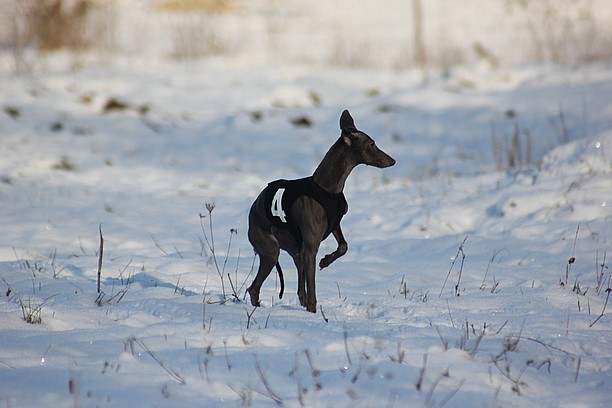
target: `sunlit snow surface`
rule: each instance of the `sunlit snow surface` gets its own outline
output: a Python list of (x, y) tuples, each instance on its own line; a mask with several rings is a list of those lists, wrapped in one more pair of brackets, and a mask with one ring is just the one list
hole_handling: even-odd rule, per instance
[[(576, 70), (543, 65), (483, 72), (466, 68), (424, 79), (417, 74), (282, 67), (229, 67), (220, 63), (158, 64), (118, 61), (105, 66), (0, 77), (0, 405), (15, 407), (64, 406), (260, 406), (605, 407), (612, 397), (612, 303), (606, 306), (612, 251), (612, 74), (607, 67), (586, 66)], [(350, 208), (342, 223), (350, 252), (317, 275), (318, 314), (310, 314), (298, 305), (296, 275), (289, 256), (282, 254), (287, 290), (281, 301), (273, 274), (262, 288), (262, 307), (254, 311), (244, 293), (258, 265), (246, 237), (248, 206), (270, 179), (308, 176), (339, 134), (338, 117), (343, 109), (350, 109), (358, 128), (370, 134), (398, 163), (387, 170), (361, 166), (350, 175), (345, 192)], [(515, 126), (519, 127), (523, 167), (510, 169), (507, 162)], [(101, 293), (96, 290), (101, 229), (104, 239)], [(209, 247), (212, 240), (228, 301), (224, 303), (221, 281)], [(332, 237), (323, 243), (318, 258), (336, 249)], [(293, 126), (293, 119), (307, 118), (311, 127)], [(211, 235), (207, 203), (214, 203)], [(109, 100), (125, 106), (110, 110)]]

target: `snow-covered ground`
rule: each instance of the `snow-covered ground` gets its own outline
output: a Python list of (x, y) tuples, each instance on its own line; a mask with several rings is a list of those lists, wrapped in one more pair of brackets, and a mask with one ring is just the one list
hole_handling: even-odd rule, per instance
[[(438, 407), (606, 407), (612, 397), (612, 304), (608, 305), (612, 246), (612, 72), (607, 65), (585, 65), (575, 68), (541, 64), (491, 70), (476, 63), (425, 77), (417, 71), (351, 70), (334, 67), (230, 63), (220, 60), (174, 63), (159, 59), (114, 57), (113, 63), (66, 71), (49, 56), (44, 70), (32, 75), (1, 74), (0, 83), (0, 404), (8, 407), (135, 406)], [(262, 308), (253, 309), (244, 294), (258, 265), (246, 237), (248, 206), (269, 180), (309, 175), (339, 134), (339, 114), (348, 107), (358, 128), (370, 134), (398, 163), (384, 170), (361, 166), (350, 175), (345, 192), (351, 209), (342, 222), (350, 252), (317, 275), (319, 312), (312, 315), (299, 306), (295, 271), (289, 256), (282, 254), (287, 290), (281, 301), (273, 275), (262, 288)], [(100, 293), (96, 290), (101, 233), (104, 238)], [(322, 245), (319, 257), (336, 248), (332, 237)]]

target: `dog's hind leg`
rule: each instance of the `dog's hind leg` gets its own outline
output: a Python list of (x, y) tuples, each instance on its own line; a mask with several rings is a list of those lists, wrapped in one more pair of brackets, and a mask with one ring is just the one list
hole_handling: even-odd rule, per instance
[(249, 227), (249, 239), (259, 257), (259, 268), (256, 276), (252, 284), (247, 290), (250, 296), (252, 306), (260, 306), (259, 296), (262, 285), (272, 270), (278, 263), (280, 251), (279, 243), (272, 233), (267, 232), (256, 226)]

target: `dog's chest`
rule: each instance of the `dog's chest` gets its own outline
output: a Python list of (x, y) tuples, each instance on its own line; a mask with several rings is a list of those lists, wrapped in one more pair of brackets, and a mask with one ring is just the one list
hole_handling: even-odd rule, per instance
[(298, 197), (307, 196), (315, 200), (324, 208), (327, 218), (327, 227), (323, 239), (327, 237), (340, 222), (345, 213), (348, 211), (348, 205), (343, 193), (335, 194), (330, 193), (324, 190), (318, 185), (314, 181), (311, 177), (294, 180), (277, 180), (269, 183), (266, 189), (265, 206), (267, 217), (275, 227), (289, 230), (296, 239), (301, 242), (301, 232), (297, 224), (291, 215), (291, 209)]

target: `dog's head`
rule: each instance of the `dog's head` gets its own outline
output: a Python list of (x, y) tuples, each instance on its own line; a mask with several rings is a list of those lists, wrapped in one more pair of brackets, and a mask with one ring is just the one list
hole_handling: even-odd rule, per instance
[(356, 129), (353, 119), (348, 110), (344, 110), (340, 118), (340, 127), (342, 132), (341, 137), (345, 145), (349, 147), (351, 153), (356, 163), (370, 165), (379, 168), (384, 168), (393, 166), (396, 162), (393, 158), (377, 147), (376, 143), (370, 136), (363, 132)]

